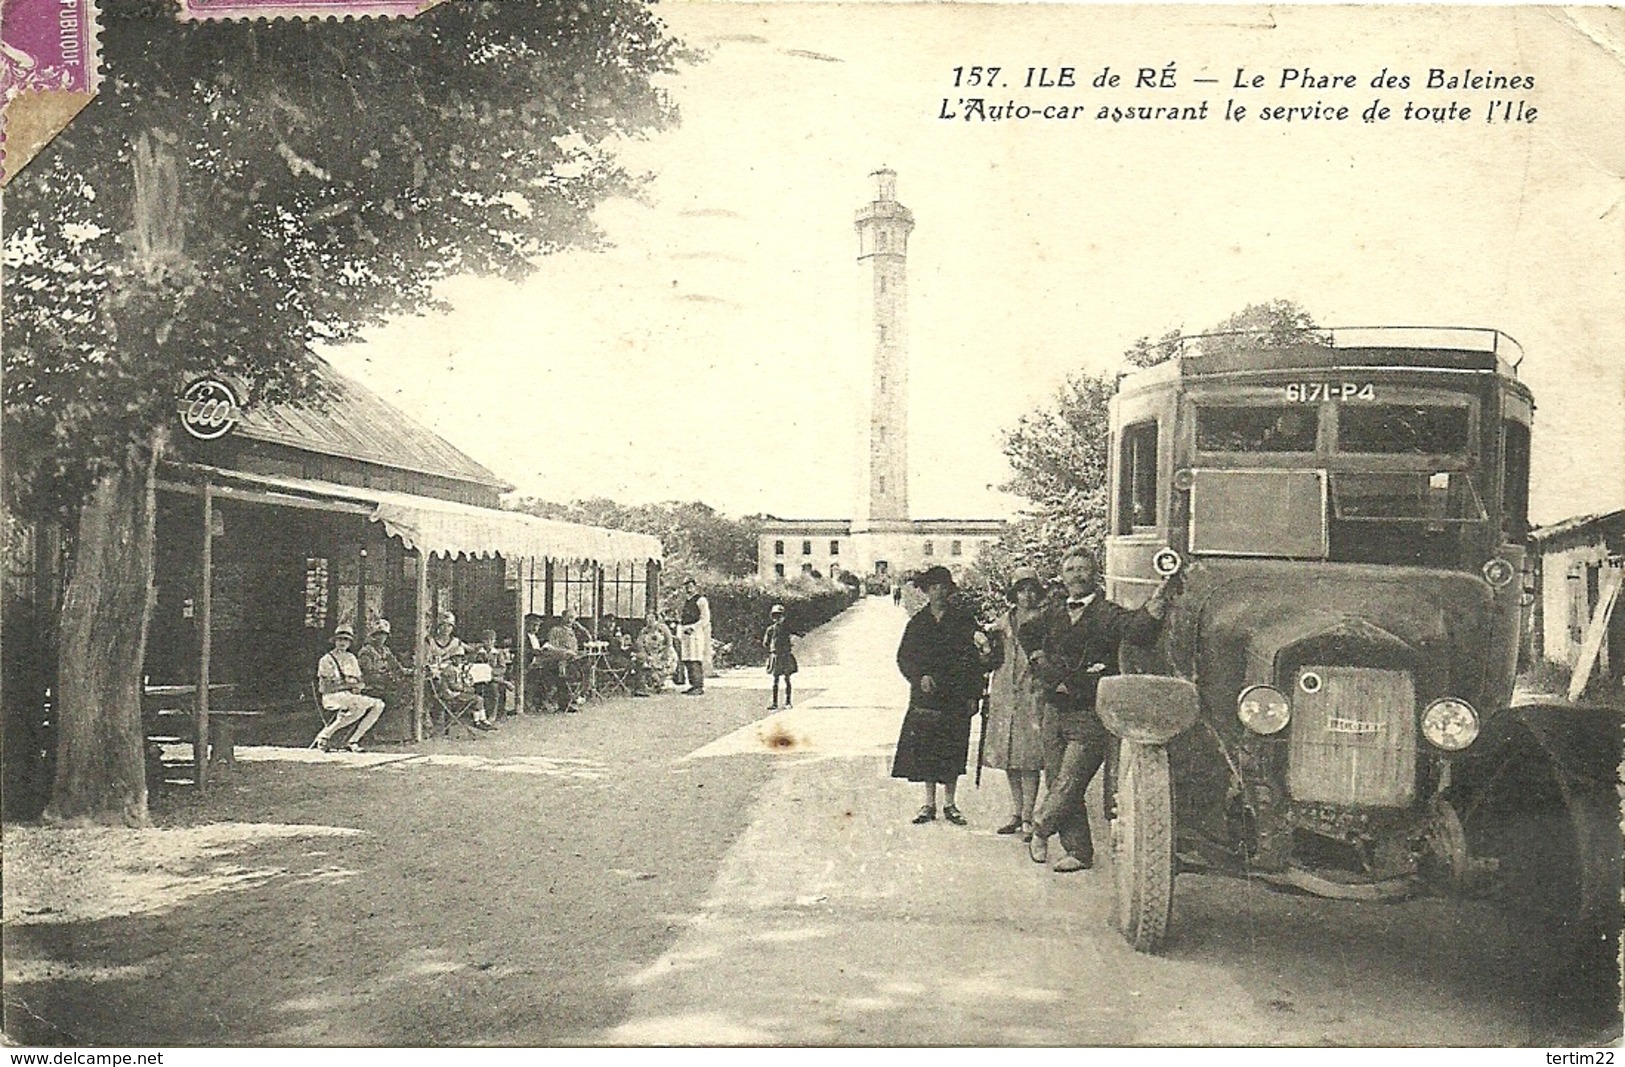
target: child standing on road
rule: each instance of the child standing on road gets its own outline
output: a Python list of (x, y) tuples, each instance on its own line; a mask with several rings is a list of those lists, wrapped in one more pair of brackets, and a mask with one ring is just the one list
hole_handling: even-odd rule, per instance
[(767, 669), (773, 680), (773, 695), (769, 710), (776, 710), (779, 706), (779, 684), (782, 677), (784, 685), (784, 708), (792, 708), (792, 676), (798, 671), (798, 665), (792, 649), (793, 635), (785, 620), (785, 607), (777, 603), (771, 610), (771, 622), (763, 636), (763, 644), (769, 653)]

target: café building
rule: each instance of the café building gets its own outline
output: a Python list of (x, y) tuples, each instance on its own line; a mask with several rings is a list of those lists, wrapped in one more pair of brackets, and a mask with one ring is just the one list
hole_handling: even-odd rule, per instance
[[(421, 638), (441, 611), (456, 614), (458, 635), (471, 644), (488, 628), (506, 645), (523, 649), (525, 615), (641, 619), (658, 594), (661, 543), (646, 535), (544, 519), (500, 508), (500, 497), (514, 487), (444, 439), (324, 362), (317, 370), (320, 404), (241, 405), (228, 382), (194, 383), (177, 408), (181, 427), (159, 469), (154, 608), (144, 672), (149, 691), (193, 690), (202, 737), (210, 704), (219, 709), (295, 706), (311, 692), (315, 667), (337, 625), (348, 623), (361, 635), (380, 617), (391, 622), (391, 647), (417, 670), (417, 708), (391, 708), (372, 734), (382, 739), (415, 740), (422, 720)], [(23, 551), (8, 551), (8, 587), (31, 590), (32, 618), (50, 624), (61, 592), (55, 533), (34, 528)], [(37, 641), (42, 669), (54, 660), (47, 634)], [(523, 670), (511, 676), (522, 687)]]

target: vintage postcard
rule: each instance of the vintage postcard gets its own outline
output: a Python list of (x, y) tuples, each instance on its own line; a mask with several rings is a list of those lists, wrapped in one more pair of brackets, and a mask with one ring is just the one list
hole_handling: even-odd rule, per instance
[[(1617, 8), (403, 0), (5, 0), (4, 280), (4, 1039), (44, 1050), (532, 1046), (1297, 1047), (1613, 1049), (1618, 1043), (1625, 538), (1625, 18)], [(31, 127), (22, 115), (52, 93), (74, 102)]]

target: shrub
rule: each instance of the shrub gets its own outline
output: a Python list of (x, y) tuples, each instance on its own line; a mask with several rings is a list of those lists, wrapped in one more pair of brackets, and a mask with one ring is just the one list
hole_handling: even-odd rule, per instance
[[(765, 664), (767, 654), (761, 643), (774, 604), (783, 604), (790, 629), (800, 636), (833, 618), (853, 602), (852, 588), (839, 581), (801, 578), (780, 582), (765, 582), (756, 577), (742, 578), (696, 575), (702, 594), (709, 600), (714, 648), (718, 650), (716, 666)], [(681, 588), (668, 595), (672, 603), (670, 614), (675, 617), (683, 599)]]

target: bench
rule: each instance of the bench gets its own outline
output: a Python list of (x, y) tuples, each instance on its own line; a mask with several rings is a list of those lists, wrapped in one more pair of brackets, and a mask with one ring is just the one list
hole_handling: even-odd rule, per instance
[[(209, 715), (209, 733), (210, 759), (235, 766), (235, 732), (239, 724), (264, 718), (274, 713), (264, 710), (228, 709), (211, 709)], [(195, 712), (171, 709), (158, 711), (146, 718), (146, 733), (149, 738), (173, 738), (178, 741), (195, 741)]]
[[(296, 698), (225, 708), (211, 708), (209, 712), (208, 739), (211, 760), (230, 766), (235, 766), (235, 740), (238, 727), (251, 723), (298, 716), (308, 716), (314, 701), (309, 692), (301, 692)], [(196, 715), (194, 709), (156, 706), (143, 711), (144, 733), (149, 739), (170, 738), (183, 742), (196, 741)]]

